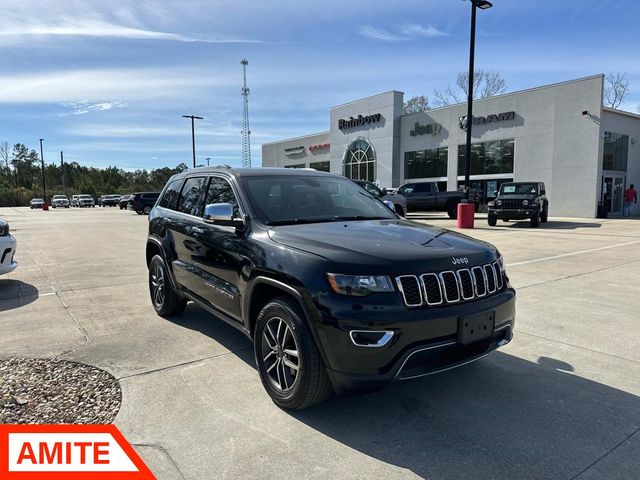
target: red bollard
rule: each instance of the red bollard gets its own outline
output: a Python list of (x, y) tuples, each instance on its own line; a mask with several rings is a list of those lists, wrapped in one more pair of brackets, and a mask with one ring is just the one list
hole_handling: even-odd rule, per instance
[(473, 229), (474, 227), (475, 203), (459, 203), (457, 207), (457, 228), (466, 228)]
[(49, 210), (49, 206), (47, 202), (45, 201), (43, 204), (42, 208), (44, 211), (48, 211)]

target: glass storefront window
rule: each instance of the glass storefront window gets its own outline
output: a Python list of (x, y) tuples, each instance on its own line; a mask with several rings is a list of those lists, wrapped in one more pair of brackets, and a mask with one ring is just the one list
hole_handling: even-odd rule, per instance
[(627, 135), (623, 135), (610, 132), (605, 132), (604, 137), (603, 170), (626, 172), (627, 168), (628, 148), (629, 138)]
[(348, 178), (356, 180), (363, 180), (374, 181), (375, 154), (371, 146), (365, 138), (359, 138), (350, 144), (345, 153), (343, 161), (344, 169), (344, 175)]
[(310, 168), (312, 168), (318, 171), (326, 172), (330, 172), (330, 162), (328, 161), (323, 161), (319, 162), (311, 162), (310, 164)]
[(408, 179), (420, 178), (447, 177), (448, 155), (448, 147), (410, 152), (405, 152), (404, 176)]
[[(514, 139), (501, 140), (472, 144), (471, 149), (471, 156), (470, 175), (508, 174), (513, 173), (514, 165), (514, 147), (515, 143)], [(464, 175), (465, 167), (465, 145), (458, 145), (458, 175)]]

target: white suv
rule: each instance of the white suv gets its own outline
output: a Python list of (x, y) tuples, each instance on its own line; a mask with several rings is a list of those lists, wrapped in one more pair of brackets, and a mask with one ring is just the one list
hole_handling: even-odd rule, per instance
[(8, 273), (14, 270), (17, 266), (17, 262), (14, 261), (14, 257), (17, 243), (14, 237), (9, 234), (9, 224), (4, 220), (0, 218), (0, 275)]

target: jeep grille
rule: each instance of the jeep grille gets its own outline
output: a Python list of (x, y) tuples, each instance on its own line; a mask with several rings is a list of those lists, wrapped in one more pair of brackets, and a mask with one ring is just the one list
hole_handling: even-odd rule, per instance
[(411, 307), (442, 305), (474, 300), (501, 291), (505, 283), (503, 273), (496, 261), (482, 266), (477, 266), (470, 269), (449, 270), (438, 273), (427, 273), (420, 275), (405, 275), (396, 277), (396, 283), (402, 295), (405, 305)]

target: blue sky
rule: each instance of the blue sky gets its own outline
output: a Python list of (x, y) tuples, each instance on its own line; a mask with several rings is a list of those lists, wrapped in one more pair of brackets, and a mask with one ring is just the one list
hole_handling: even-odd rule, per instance
[[(128, 169), (172, 166), (191, 159), (190, 126), (181, 114), (196, 114), (206, 117), (196, 125), (198, 164), (213, 156), (214, 162), (239, 165), (241, 144), (241, 58), (248, 57), (253, 161), (259, 166), (261, 143), (328, 129), (328, 107), (391, 89), (405, 91), (405, 98), (422, 93), (431, 97), (434, 89), (443, 87), (467, 67), (469, 3), (461, 0), (372, 1), (212, 0), (115, 1), (71, 0), (60, 1), (4, 0), (0, 31), (0, 141), (21, 142), (37, 149), (38, 138), (45, 137), (45, 160), (54, 161), (64, 149), (66, 160), (94, 166), (113, 165)], [(611, 71), (629, 72), (630, 93), (622, 108), (636, 112), (640, 101), (640, 73), (638, 23), (640, 4), (637, 0), (492, 0), (495, 8), (478, 13), (477, 68), (500, 70), (510, 91)]]

